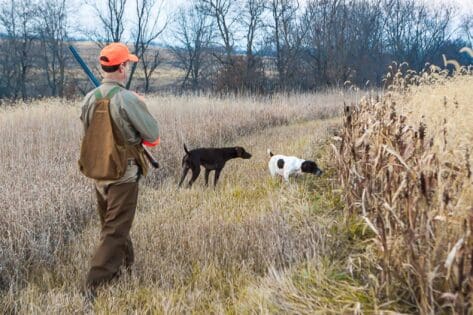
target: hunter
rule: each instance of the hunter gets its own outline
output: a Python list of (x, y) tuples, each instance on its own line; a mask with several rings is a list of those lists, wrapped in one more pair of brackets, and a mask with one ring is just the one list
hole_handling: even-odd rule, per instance
[(112, 43), (101, 50), (99, 60), (103, 74), (101, 85), (87, 94), (83, 102), (81, 118), (85, 133), (82, 141), (79, 165), (82, 173), (95, 180), (95, 188), (97, 200), (97, 208), (101, 224), (100, 241), (92, 257), (85, 283), (86, 292), (95, 298), (97, 287), (119, 276), (122, 270), (129, 272), (134, 260), (134, 255), (130, 232), (137, 204), (139, 178), (147, 174), (148, 166), (142, 145), (155, 146), (159, 144), (159, 135), (158, 124), (148, 110), (143, 98), (123, 87), (128, 75), (129, 62), (138, 62), (138, 57), (130, 53), (127, 46), (121, 43)]

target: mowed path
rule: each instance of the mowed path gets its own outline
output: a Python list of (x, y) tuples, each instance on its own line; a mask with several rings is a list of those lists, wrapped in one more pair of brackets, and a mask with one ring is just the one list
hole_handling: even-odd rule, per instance
[(7, 294), (3, 299), (8, 310), (18, 313), (41, 313), (56, 314), (94, 312), (107, 314), (152, 313), (236, 313), (252, 308), (246, 304), (246, 288), (254, 284), (257, 279), (265, 276), (269, 269), (283, 269), (311, 256), (317, 251), (317, 238), (325, 223), (317, 221), (313, 209), (313, 202), (319, 192), (314, 190), (318, 179), (310, 175), (303, 176), (286, 183), (270, 178), (267, 167), (267, 149), (271, 148), (273, 152), (315, 159), (322, 169), (328, 163), (322, 149), (331, 129), (338, 124), (339, 118), (268, 129), (258, 134), (240, 139), (227, 145), (241, 145), (254, 156), (249, 160), (234, 159), (226, 164), (216, 190), (204, 187), (203, 171), (192, 189), (176, 189), (177, 178), (170, 179), (157, 188), (142, 185), (137, 212), (132, 230), (132, 237), (135, 247), (135, 263), (132, 276), (127, 275), (100, 291), (96, 304), (86, 309), (79, 291), (87, 270), (89, 258), (98, 242), (99, 230), (97, 217), (91, 218), (91, 223), (70, 245), (59, 253), (63, 262), (53, 270), (37, 270), (33, 272), (27, 285), (20, 292)]

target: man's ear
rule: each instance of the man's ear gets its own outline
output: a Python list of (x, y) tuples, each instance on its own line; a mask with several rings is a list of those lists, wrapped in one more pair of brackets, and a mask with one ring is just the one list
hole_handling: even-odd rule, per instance
[(121, 73), (125, 72), (127, 65), (127, 63), (122, 63), (119, 68), (120, 72)]

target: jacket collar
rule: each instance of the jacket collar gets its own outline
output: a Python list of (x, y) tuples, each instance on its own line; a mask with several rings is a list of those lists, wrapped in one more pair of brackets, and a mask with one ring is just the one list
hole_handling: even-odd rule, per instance
[(108, 78), (104, 78), (106, 79), (103, 79), (101, 83), (103, 84), (107, 84), (118, 85), (124, 88), (125, 88), (125, 87), (121, 81), (113, 79)]

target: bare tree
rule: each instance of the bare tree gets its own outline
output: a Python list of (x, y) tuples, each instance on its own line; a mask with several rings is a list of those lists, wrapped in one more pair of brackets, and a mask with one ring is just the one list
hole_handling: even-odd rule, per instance
[(462, 17), (461, 24), (461, 30), (462, 34), (468, 42), (471, 48), (472, 45), (473, 47), (473, 14), (469, 14), (471, 15), (466, 15)]
[(235, 55), (236, 42), (238, 41), (239, 33), (241, 24), (237, 22), (241, 17), (240, 5), (242, 5), (243, 1), (225, 0), (200, 0), (199, 6), (202, 13), (212, 18), (216, 26), (219, 42), (214, 47), (212, 55), (216, 58), (219, 63), (219, 67), (215, 70), (213, 80), (215, 89), (222, 93), (227, 93), (231, 91), (237, 93), (244, 88), (244, 80), (246, 65), (246, 61), (239, 56)]
[(15, 63), (16, 57), (10, 52), (15, 51), (15, 41), (7, 37), (0, 40), (0, 98), (6, 98), (14, 97), (17, 88), (15, 82), (16, 82), (15, 78), (18, 74), (17, 70), (17, 66)]
[(297, 67), (296, 65), (298, 57), (302, 49), (302, 41), (306, 36), (308, 29), (304, 28), (299, 22), (298, 18), (298, 14), (300, 6), (298, 0), (270, 0), (270, 6), (272, 21), (272, 41), (275, 47), (276, 61), (275, 59), (278, 76), (279, 84), (281, 88), (288, 88), (291, 82), (296, 79)]
[(253, 89), (256, 82), (259, 79), (257, 75), (258, 69), (257, 65), (262, 65), (262, 63), (258, 63), (255, 57), (255, 41), (259, 31), (263, 29), (264, 23), (263, 18), (263, 14), (265, 10), (265, 0), (245, 0), (242, 15), (242, 20), (241, 22), (246, 30), (246, 66), (245, 83), (248, 88)]
[(140, 62), (142, 67), (144, 80), (144, 92), (148, 92), (150, 90), (150, 86), (151, 78), (154, 73), (158, 67), (162, 64), (162, 59), (160, 53), (161, 52), (157, 49), (147, 49), (141, 56)]
[[(164, 16), (164, 21), (162, 21), (163, 17), (163, 13), (162, 6), (163, 2), (159, 2), (155, 0), (136, 0), (136, 24), (133, 33), (133, 37), (134, 53), (140, 58), (140, 62), (143, 68), (144, 73), (145, 87), (146, 92), (149, 90), (151, 77), (160, 63), (159, 52), (158, 50), (151, 51), (150, 47), (153, 41), (154, 41), (161, 35), (168, 25), (168, 18)], [(129, 88), (133, 79), (134, 74), (136, 70), (137, 64), (133, 64), (127, 83), (126, 87)]]
[(418, 69), (422, 68), (429, 57), (435, 54), (439, 50), (444, 40), (449, 38), (448, 30), (454, 11), (452, 6), (444, 6), (441, 8), (434, 8), (430, 9), (423, 3), (418, 2), (414, 0), (384, 0), (384, 6), (386, 22), (385, 27), (385, 35), (388, 52), (399, 61), (407, 61), (411, 67)]
[(345, 81), (350, 80), (354, 83), (364, 83), (370, 80), (377, 80), (380, 69), (384, 70), (384, 65), (382, 61), (382, 54), (383, 20), (382, 11), (379, 7), (380, 0), (360, 0), (356, 2), (351, 2), (344, 0), (312, 0), (307, 5), (304, 16), (304, 28), (309, 30), (304, 40), (306, 61), (311, 73), (306, 73), (313, 79), (312, 86), (323, 85), (342, 85)]
[(92, 36), (100, 47), (112, 42), (121, 42), (125, 28), (125, 12), (127, 0), (106, 0), (104, 5), (100, 6), (98, 1), (89, 1), (86, 2), (93, 8), (96, 13), (96, 15), (100, 22), (97, 28), (93, 30), (91, 30)]
[(257, 33), (262, 27), (264, 25), (262, 17), (263, 13), (265, 9), (266, 0), (246, 0), (244, 4), (243, 12), (242, 17), (242, 23), (246, 28), (246, 54), (249, 61), (254, 55), (254, 46)]
[(41, 56), (41, 64), (52, 96), (64, 96), (65, 74), (66, 61), (68, 60), (67, 44), (68, 36), (68, 14), (67, 10), (68, 4), (66, 0), (42, 0), (39, 4), (37, 10), (37, 24), (36, 31), (39, 33), (40, 45), (42, 49)]
[(0, 11), (0, 23), (7, 37), (5, 41), (6, 51), (3, 52), (10, 56), (3, 56), (3, 72), (7, 76), (6, 80), (7, 90), (7, 96), (17, 99), (20, 95), (24, 99), (28, 97), (27, 88), (27, 79), (29, 72), (33, 65), (32, 51), (34, 36), (33, 28), (34, 10), (31, 1), (21, 0), (2, 1), (2, 7)]
[(311, 48), (306, 53), (312, 59), (307, 63), (311, 66), (314, 76), (318, 82), (316, 83), (330, 84), (334, 76), (332, 73), (337, 72), (334, 67), (339, 65), (339, 60), (335, 61), (336, 57), (334, 54), (338, 51), (337, 47), (342, 41), (338, 39), (342, 30), (336, 21), (338, 19), (340, 2), (339, 0), (323, 1), (315, 0), (308, 4), (304, 18), (305, 27), (309, 30), (306, 40), (308, 41), (306, 45)]
[(213, 37), (213, 24), (210, 18), (202, 13), (195, 3), (187, 9), (180, 8), (175, 21), (174, 34), (177, 44), (171, 46), (171, 50), (177, 61), (177, 66), (184, 70), (185, 74), (181, 84), (181, 91), (189, 85), (192, 90), (195, 91), (203, 87), (201, 80), (203, 69), (206, 64), (209, 47)]
[(345, 61), (354, 72), (354, 76), (348, 78), (358, 85), (364, 85), (370, 82), (374, 83), (382, 79), (382, 75), (385, 71), (384, 67), (385, 63), (389, 61), (383, 59), (383, 30), (384, 22), (381, 6), (382, 0), (362, 0), (355, 5), (349, 8), (349, 17), (347, 39), (349, 42), (348, 53)]
[(223, 64), (231, 63), (231, 57), (234, 51), (235, 41), (234, 37), (235, 33), (234, 27), (236, 27), (237, 15), (235, 12), (237, 2), (233, 0), (200, 0), (199, 9), (200, 7), (201, 12), (213, 18), (217, 26), (225, 53), (226, 58), (225, 60), (219, 59)]

